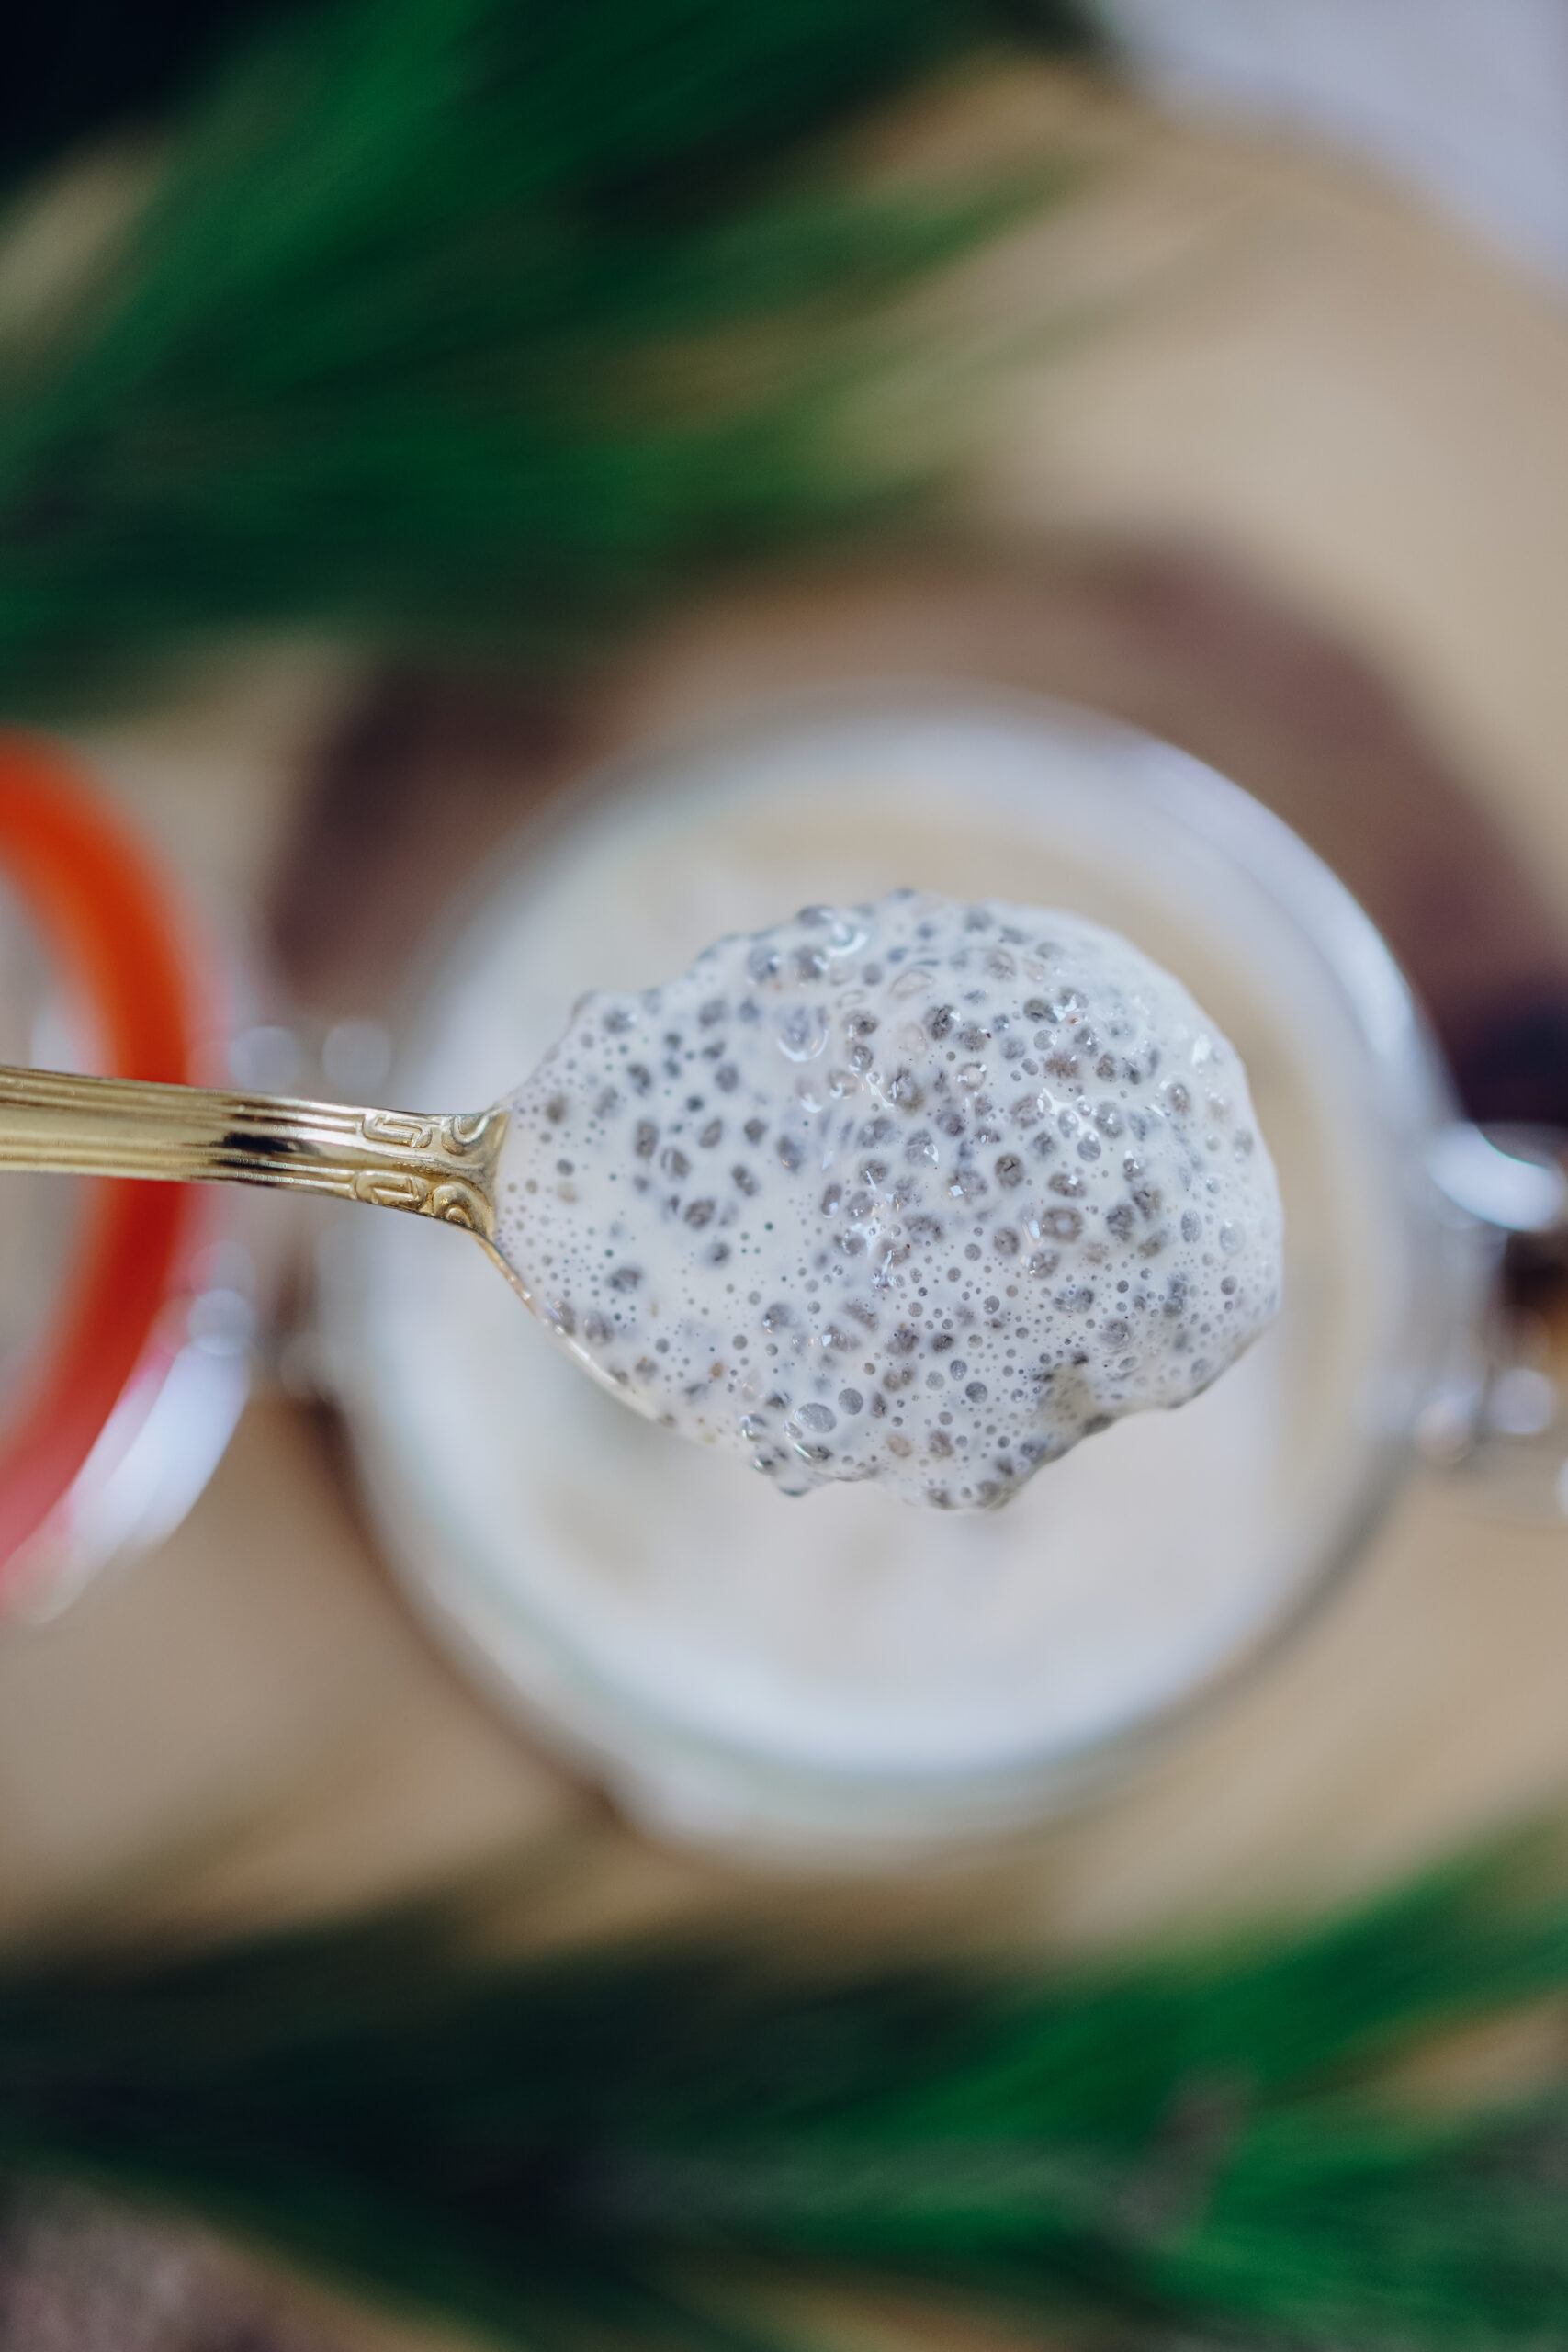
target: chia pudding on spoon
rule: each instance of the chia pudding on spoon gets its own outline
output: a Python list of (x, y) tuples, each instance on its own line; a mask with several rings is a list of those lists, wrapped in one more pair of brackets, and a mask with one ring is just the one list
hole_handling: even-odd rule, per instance
[(581, 999), (565, 1035), (512, 1097), (496, 1188), (498, 1248), (545, 1322), (590, 1371), (644, 1415), (699, 1441), (742, 1452), (786, 1494), (838, 1480), (877, 1480), (903, 1500), (964, 1510), (1005, 1503), (1035, 1471), (1129, 1412), (1180, 1405), (1210, 1385), (1256, 1337), (1279, 1306), (1283, 1227), (1277, 1182), (1237, 1055), (1179, 983), (1115, 933), (1075, 914), (898, 890), (873, 905), (812, 909), (766, 933), (721, 940), (665, 987)]

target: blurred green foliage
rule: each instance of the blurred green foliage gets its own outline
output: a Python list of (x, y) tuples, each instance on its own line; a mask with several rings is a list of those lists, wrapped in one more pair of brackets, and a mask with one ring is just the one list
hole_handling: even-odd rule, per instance
[[(851, 526), (917, 484), (926, 465), (845, 429), (845, 401), (872, 361), (865, 323), (885, 298), (957, 253), (1021, 200), (1018, 187), (858, 194), (827, 162), (827, 143), (877, 102), (997, 34), (991, 13), (961, 0), (312, 0), (249, 38), (176, 121), (152, 193), (48, 332), (0, 333), (0, 709), (31, 708), (126, 680), (147, 656), (215, 632), (271, 624), (550, 650), (705, 566)], [(1033, 29), (1051, 43), (1082, 42), (1084, 20), (1060, 0), (1038, 12)]]
[(0, 2164), (18, 2173), (73, 2175), (181, 2201), (364, 2290), (491, 2331), (501, 2342), (583, 2352), (597, 2343), (775, 2346), (792, 2333), (770, 2290), (807, 2278), (923, 2281), (1033, 2324), (1089, 2324), (1119, 2343), (1551, 2346), (1568, 2338), (1568, 2118), (1563, 2054), (1458, 2099), (1412, 2088), (1435, 2050), (1568, 1994), (1568, 1914), (1559, 1862), (1524, 1847), (1444, 1872), (1315, 1929), (1074, 1971), (952, 1963), (858, 1968), (788, 1942), (574, 1950), (530, 1962), (477, 1958), (460, 1905), (391, 1916), (191, 1954), (40, 1955), (0, 1977)]
[(119, 132), (155, 119), (198, 85), (219, 59), (256, 23), (288, 7), (318, 5), (318, 0), (8, 0), (4, 30), (4, 73), (0, 74), (0, 186), (96, 136)]

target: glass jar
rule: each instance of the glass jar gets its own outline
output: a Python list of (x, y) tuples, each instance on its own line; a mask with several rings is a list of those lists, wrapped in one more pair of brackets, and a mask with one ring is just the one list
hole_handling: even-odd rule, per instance
[[(0, 1222), (0, 1600), (20, 1613), (52, 1614), (113, 1555), (155, 1543), (182, 1518), (220, 1456), (245, 1397), (251, 1319), (248, 1255), (233, 1239), (227, 1204), (204, 1189), (12, 1172), (5, 1178)], [(216, 962), (179, 892), (60, 750), (36, 736), (0, 734), (0, 1061), (182, 1082), (212, 1082), (223, 1077), (225, 994)]]
[(1117, 927), (1179, 976), (1240, 1049), (1281, 1181), (1288, 1228), (1285, 1304), (1276, 1325), (1208, 1394), (1172, 1415), (1138, 1415), (1080, 1446), (1001, 1512), (958, 1517), (898, 1510), (873, 1488), (836, 1487), (789, 1502), (736, 1460), (678, 1443), (607, 1398), (559, 1354), (478, 1253), (413, 1219), (359, 1220), (336, 1311), (354, 1437), (379, 1532), (417, 1605), (487, 1686), (606, 1780), (635, 1815), (675, 1836), (801, 1860), (891, 1859), (1022, 1825), (1074, 1799), (1266, 1653), (1353, 1559), (1399, 1480), (1417, 1419), (1463, 1371), (1487, 1274), (1488, 1243), (1432, 1184), (1428, 1147), (1454, 1115), (1439, 1063), (1399, 971), (1367, 917), (1303, 843), (1247, 795), (1184, 754), (1082, 712), (989, 694), (894, 695), (790, 704), (736, 729), (605, 772), (488, 882), (410, 1026), (392, 1099), (430, 1110), (479, 1107), (507, 1091), (558, 1035), (581, 990), (665, 980), (715, 936), (775, 922), (804, 902), (854, 903), (904, 884), (1081, 911)]

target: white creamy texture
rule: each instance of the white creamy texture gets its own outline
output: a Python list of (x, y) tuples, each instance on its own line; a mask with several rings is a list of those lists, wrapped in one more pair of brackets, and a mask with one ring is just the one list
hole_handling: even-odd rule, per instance
[(565, 1036), (513, 1097), (498, 1188), (501, 1247), (552, 1329), (631, 1405), (671, 1429), (739, 1451), (788, 1493), (836, 1479), (877, 1479), (905, 1500), (967, 1510), (1004, 1503), (1034, 1471), (1131, 1411), (1185, 1404), (1230, 1365), (1278, 1308), (1282, 1228), (1278, 1187), (1237, 1056), (1182, 986), (1118, 934), (1074, 914), (903, 891), (849, 910), (815, 907), (761, 934), (724, 939), (667, 986), (582, 1000)]

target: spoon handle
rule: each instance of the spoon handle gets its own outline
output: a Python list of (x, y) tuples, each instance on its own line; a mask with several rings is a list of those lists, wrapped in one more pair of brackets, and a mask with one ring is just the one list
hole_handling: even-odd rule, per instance
[(304, 1190), (424, 1215), (472, 1230), (491, 1244), (495, 1220), (493, 1182), (506, 1123), (504, 1111), (432, 1116), (151, 1082), (0, 1067), (0, 1167), (181, 1182), (231, 1182)]

